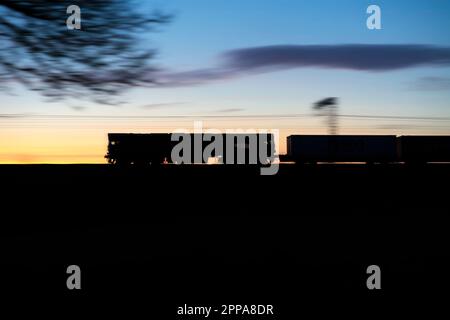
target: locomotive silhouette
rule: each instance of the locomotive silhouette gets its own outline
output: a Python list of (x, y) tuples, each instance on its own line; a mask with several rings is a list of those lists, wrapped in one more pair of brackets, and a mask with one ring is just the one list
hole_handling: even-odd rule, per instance
[[(325, 162), (363, 162), (368, 164), (400, 162), (404, 163), (423, 164), (433, 162), (450, 162), (450, 136), (406, 136), (384, 135), (292, 135), (287, 137), (287, 154), (278, 156), (280, 160), (294, 162), (299, 164)], [(172, 141), (170, 133), (135, 134), (127, 133), (109, 133), (108, 151), (105, 157), (109, 163), (119, 165), (146, 165), (150, 164), (157, 165), (164, 163), (172, 163), (171, 152), (180, 141)], [(275, 142), (272, 134), (221, 134), (223, 149), (221, 153), (216, 152), (211, 155), (220, 159), (220, 163), (229, 164), (252, 164), (265, 165), (274, 161), (275, 157)], [(208, 159), (195, 156), (196, 151), (202, 153), (211, 142), (205, 140), (205, 134), (183, 134), (193, 141), (200, 141), (200, 148), (196, 150), (192, 142), (188, 164), (206, 163)], [(255, 158), (255, 154), (264, 156)], [(224, 142), (232, 141), (231, 145)]]
[(132, 134), (111, 133), (107, 135), (109, 140), (108, 147), (108, 151), (105, 157), (111, 164), (127, 165), (131, 164), (138, 165), (158, 165), (164, 163), (172, 163), (172, 152), (181, 140), (189, 140), (188, 149), (184, 148), (181, 153), (184, 159), (184, 163), (193, 164), (207, 163), (208, 159), (203, 156), (205, 149), (213, 143), (217, 143), (217, 139), (221, 140), (222, 147), (220, 151), (212, 147), (211, 157), (220, 159), (221, 163), (232, 164), (251, 164), (266, 165), (271, 163), (275, 157), (275, 147), (273, 134), (217, 134), (213, 135), (197, 133), (193, 134), (187, 133), (181, 134), (177, 134), (181, 139), (172, 140), (172, 133)]

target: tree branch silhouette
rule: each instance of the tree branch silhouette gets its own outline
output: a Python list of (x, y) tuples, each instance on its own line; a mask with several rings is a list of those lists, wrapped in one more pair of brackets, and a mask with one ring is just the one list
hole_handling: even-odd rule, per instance
[[(109, 103), (124, 90), (152, 82), (151, 71), (157, 69), (150, 64), (155, 55), (155, 49), (147, 48), (144, 42), (139, 41), (140, 35), (152, 31), (171, 20), (171, 16), (157, 11), (147, 12), (138, 9), (138, 5), (133, 6), (133, 1), (113, 0), (49, 0), (45, 1), (5, 0), (0, 3), (0, 86), (9, 89), (12, 82), (17, 82), (52, 99), (78, 98), (82, 97), (101, 103)], [(65, 12), (70, 5), (77, 5), (81, 8), (82, 30), (67, 30), (66, 21), (69, 15)]]

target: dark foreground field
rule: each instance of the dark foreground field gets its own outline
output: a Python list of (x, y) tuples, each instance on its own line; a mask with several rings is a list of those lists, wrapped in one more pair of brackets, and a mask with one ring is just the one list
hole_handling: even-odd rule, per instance
[[(130, 310), (143, 309), (150, 319), (157, 314), (159, 319), (199, 319), (203, 317), (177, 317), (177, 306), (211, 306), (219, 309), (221, 304), (273, 304), (277, 315), (266, 319), (300, 318), (306, 310), (334, 315), (366, 307), (368, 312), (393, 307), (402, 312), (431, 297), (446, 300), (449, 266), (449, 198), (450, 166), (437, 164), (419, 167), (395, 165), (389, 166), (338, 165), (301, 166), (283, 165), (276, 176), (259, 176), (259, 168), (211, 166), (144, 168), (119, 168), (103, 165), (0, 166), (1, 203), (0, 242), (2, 280), (1, 289), (15, 297), (26, 295), (39, 297), (52, 296), (78, 306), (88, 301), (97, 303), (107, 297), (107, 311), (126, 306)], [(72, 264), (80, 265), (82, 272), (82, 290), (74, 292), (66, 288), (66, 267)], [(366, 286), (366, 267), (374, 264), (381, 267), (381, 291), (369, 291)], [(246, 317), (224, 317), (217, 314), (209, 317), (220, 319), (250, 319)]]

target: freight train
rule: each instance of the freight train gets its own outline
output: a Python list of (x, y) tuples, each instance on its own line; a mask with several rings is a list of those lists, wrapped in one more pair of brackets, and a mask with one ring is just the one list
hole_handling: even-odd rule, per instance
[[(328, 162), (365, 163), (369, 164), (382, 163), (399, 163), (422, 164), (433, 162), (450, 162), (450, 136), (406, 136), (384, 135), (292, 135), (287, 137), (287, 154), (279, 157), (280, 161), (290, 161), (298, 164)], [(108, 135), (109, 140), (108, 151), (105, 157), (111, 164), (159, 164), (172, 162), (171, 153), (178, 141), (172, 141), (170, 133), (148, 134), (118, 134), (112, 133)], [(212, 156), (219, 158), (221, 163), (231, 164), (256, 164), (263, 165), (273, 162), (275, 158), (275, 142), (272, 134), (222, 134), (218, 136), (223, 140), (223, 149), (220, 153), (216, 151)], [(200, 150), (201, 155), (212, 139), (205, 139), (206, 134), (184, 134), (193, 141), (201, 141), (199, 146), (192, 142), (188, 163), (204, 163), (208, 160), (204, 157), (195, 157), (195, 153)], [(231, 144), (224, 143), (231, 138)], [(238, 154), (243, 155), (240, 160)]]
[[(178, 164), (198, 164), (207, 163), (210, 157), (203, 155), (207, 154), (214, 158), (219, 159), (221, 163), (230, 164), (249, 164), (266, 165), (271, 163), (275, 157), (275, 147), (273, 134), (252, 133), (248, 134), (231, 133), (223, 134), (182, 133), (178, 134), (163, 133), (143, 134), (133, 134), (111, 133), (107, 135), (109, 140), (107, 153), (105, 157), (110, 164), (129, 165), (129, 164), (140, 165), (145, 165), (149, 164), (156, 165), (175, 162), (172, 158), (172, 153), (175, 149), (178, 156), (184, 160)], [(211, 148), (213, 143), (216, 148)]]

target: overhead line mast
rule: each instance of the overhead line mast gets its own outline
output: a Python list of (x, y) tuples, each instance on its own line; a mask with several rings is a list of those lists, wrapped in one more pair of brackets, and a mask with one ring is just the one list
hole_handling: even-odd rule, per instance
[(328, 130), (330, 135), (337, 135), (338, 131), (338, 98), (334, 97), (330, 97), (321, 100), (313, 104), (313, 110), (319, 111), (321, 116), (326, 116), (327, 118)]

